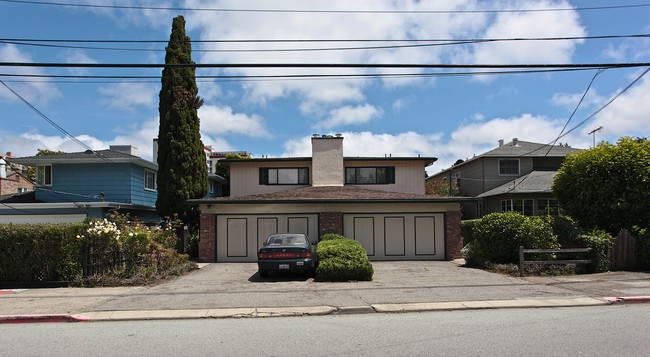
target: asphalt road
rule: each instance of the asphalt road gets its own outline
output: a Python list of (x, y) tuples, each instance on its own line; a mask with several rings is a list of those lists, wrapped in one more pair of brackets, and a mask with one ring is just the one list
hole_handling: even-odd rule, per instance
[(427, 356), (435, 355), (444, 356), (647, 356), (650, 346), (646, 327), (650, 317), (650, 304), (571, 308), (537, 309), (514, 309), (398, 314), (379, 314), (257, 319), (142, 321), (59, 324), (48, 323), (0, 325), (0, 356), (86, 356), (90, 355), (133, 356), (211, 355), (230, 356)]

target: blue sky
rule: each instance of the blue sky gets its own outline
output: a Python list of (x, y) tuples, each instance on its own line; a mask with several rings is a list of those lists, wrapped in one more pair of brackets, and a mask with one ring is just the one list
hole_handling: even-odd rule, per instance
[[(344, 152), (345, 156), (433, 156), (439, 159), (428, 171), (432, 173), (497, 146), (498, 139), (551, 143), (559, 134), (597, 71), (471, 76), (305, 80), (198, 80), (199, 94), (206, 102), (200, 110), (202, 141), (216, 150), (247, 150), (257, 157), (310, 156), (310, 135), (341, 133), (345, 135)], [(650, 33), (650, 7), (645, 3), (609, 0), (575, 1), (441, 1), (385, 0), (361, 1), (189, 1), (57, 0), (45, 5), (0, 0), (0, 62), (113, 63), (164, 63), (164, 43), (52, 43), (82, 47), (115, 47), (123, 50), (30, 46), (8, 43), (7, 39), (58, 39), (168, 41), (173, 17), (182, 14), (187, 22), (187, 34), (194, 40), (283, 40), (292, 39), (381, 40), (574, 37), (643, 34)], [(488, 64), (650, 62), (650, 37), (562, 41), (525, 41), (421, 47), (326, 51), (322, 48), (390, 45), (410, 43), (327, 42), (307, 43), (193, 43), (193, 60), (198, 63), (359, 63)], [(157, 135), (159, 79), (67, 79), (11, 77), (6, 74), (160, 76), (161, 69), (20, 68), (0, 66), (1, 79), (50, 119), (93, 149), (104, 149), (113, 144), (130, 144), (138, 147), (140, 156), (151, 159), (151, 140)], [(15, 156), (35, 155), (37, 148), (71, 152), (86, 150), (53, 127), (0, 84), (0, 152), (12, 151)], [(604, 110), (558, 141), (583, 149), (592, 145), (590, 131), (602, 125), (595, 139), (613, 141), (622, 136), (650, 136), (650, 79), (648, 74)], [(633, 81), (646, 68), (609, 69), (598, 75), (567, 129), (573, 128)], [(254, 69), (198, 69), (196, 75), (355, 74), (408, 71), (395, 69)], [(91, 6), (56, 6), (53, 2), (86, 5), (173, 7), (178, 10), (96, 8)], [(294, 10), (318, 10), (314, 12), (191, 11), (198, 8), (237, 10), (283, 9)], [(249, 49), (289, 49), (320, 48), (316, 51), (231, 51)], [(579, 9), (633, 4), (645, 6), (602, 10)], [(465, 12), (473, 10), (541, 10), (560, 9), (564, 11)], [(385, 13), (325, 12), (319, 10), (380, 10)], [(389, 12), (415, 9), (419, 13)], [(434, 10), (466, 11), (433, 13)]]

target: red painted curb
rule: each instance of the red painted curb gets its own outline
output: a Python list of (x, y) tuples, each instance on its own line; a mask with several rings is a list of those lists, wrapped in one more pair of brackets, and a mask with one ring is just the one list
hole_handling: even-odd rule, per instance
[(54, 322), (87, 322), (91, 320), (83, 316), (79, 315), (53, 314), (48, 315), (18, 315), (0, 316), (0, 324), (7, 323), (31, 323)]
[(650, 301), (650, 296), (630, 296), (626, 297), (605, 297), (604, 299), (610, 302), (611, 303), (649, 303)]

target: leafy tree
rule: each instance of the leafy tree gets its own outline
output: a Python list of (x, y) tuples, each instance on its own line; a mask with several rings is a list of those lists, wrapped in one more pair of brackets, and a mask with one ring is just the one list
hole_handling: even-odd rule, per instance
[(563, 210), (577, 221), (580, 226), (585, 229), (600, 228), (615, 236), (623, 228), (631, 230), (634, 226), (647, 227), (650, 221), (650, 141), (646, 138), (622, 137), (616, 144), (602, 143), (591, 149), (578, 152), (567, 157), (556, 175), (553, 185), (553, 190)]
[(439, 196), (454, 196), (459, 193), (459, 188), (455, 180), (452, 180), (450, 185), (450, 182), (446, 180), (427, 180), (425, 186), (425, 190), (426, 194), (430, 195)]
[(194, 64), (191, 58), (191, 46), (190, 39), (185, 33), (185, 20), (181, 15), (173, 19), (170, 40), (166, 48), (165, 67), (162, 74), (162, 86), (159, 96), (159, 113), (160, 117), (158, 157), (157, 161), (159, 169), (157, 179), (158, 190), (157, 211), (161, 216), (171, 216), (178, 213), (184, 219), (187, 213), (184, 202), (189, 199), (204, 197), (208, 190), (207, 167), (203, 144), (200, 137), (200, 122), (197, 111), (204, 102), (198, 95), (198, 90), (195, 79), (195, 67), (183, 66)]

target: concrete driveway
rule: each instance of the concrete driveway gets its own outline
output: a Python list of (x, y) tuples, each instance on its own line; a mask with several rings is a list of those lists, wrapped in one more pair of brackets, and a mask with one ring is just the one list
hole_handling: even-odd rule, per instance
[(514, 301), (532, 299), (536, 300), (589, 297), (619, 297), (633, 294), (650, 296), (650, 274), (619, 272), (588, 275), (556, 277), (512, 277), (464, 267), (454, 262), (372, 262), (375, 272), (373, 282), (320, 283), (299, 275), (287, 275), (259, 278), (256, 263), (213, 263), (189, 274), (154, 286), (137, 287), (26, 289), (0, 295), (0, 315), (31, 314), (73, 314), (85, 312), (120, 311), (159, 311), (205, 309), (303, 307), (325, 306), (346, 307), (392, 304), (487, 301), (508, 300)]

